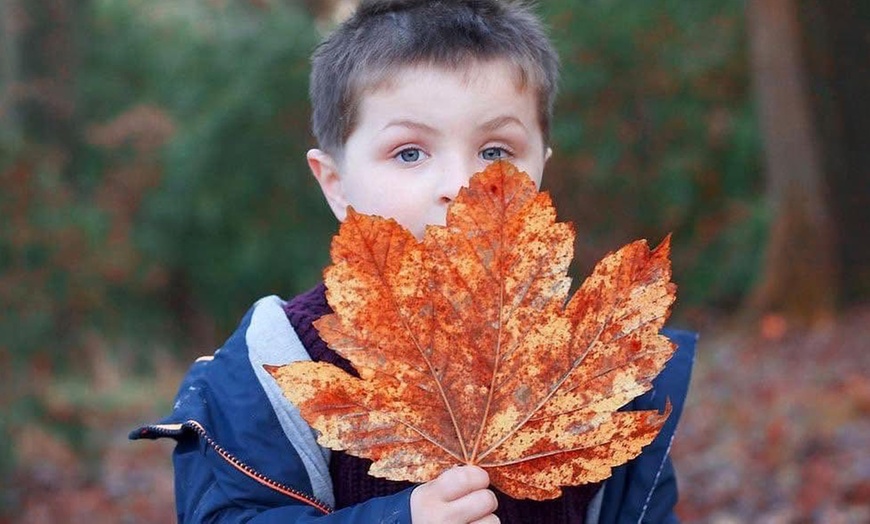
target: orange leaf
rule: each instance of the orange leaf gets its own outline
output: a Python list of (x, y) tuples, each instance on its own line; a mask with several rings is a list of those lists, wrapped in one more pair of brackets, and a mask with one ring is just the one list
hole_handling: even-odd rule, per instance
[(610, 476), (612, 468), (633, 458), (655, 437), (670, 411), (617, 412), (620, 407), (647, 390), (675, 348), (660, 332), (676, 293), (670, 280), (669, 238), (651, 252), (644, 241), (635, 242), (604, 258), (569, 301), (567, 269), (572, 257), (574, 234), (571, 225), (558, 222), (549, 195), (538, 192), (530, 178), (508, 163), (500, 162), (475, 175), (450, 206), (446, 226), (429, 226), (420, 242), (393, 220), (357, 214), (351, 209), (332, 245), (332, 264), (325, 272), (328, 300), (334, 312), (315, 323), (323, 339), (359, 371), (359, 380), (327, 363), (303, 362), (270, 369), (287, 397), (319, 433), (320, 444), (373, 460), (370, 474), (395, 480), (428, 481), (455, 464), (475, 464), (488, 470), (493, 485), (514, 498), (557, 498), (561, 486), (595, 482)]

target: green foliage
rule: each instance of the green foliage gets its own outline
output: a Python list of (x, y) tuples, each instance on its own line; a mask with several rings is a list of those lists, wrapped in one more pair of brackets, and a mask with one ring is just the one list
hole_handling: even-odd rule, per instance
[[(79, 11), (78, 65), (75, 76), (78, 129), (69, 144), (40, 145), (36, 136), (24, 136), (24, 145), (5, 145), (0, 175), (0, 210), (5, 218), (0, 226), (0, 347), (11, 348), (16, 359), (50, 354), (62, 364), (92, 331), (142, 340), (144, 348), (161, 338), (168, 342), (192, 331), (185, 325), (191, 313), (218, 320), (215, 336), (223, 336), (253, 299), (267, 293), (291, 294), (317, 282), (334, 222), (307, 172), (303, 154), (310, 141), (307, 129), (307, 59), (318, 38), (312, 20), (304, 11), (275, 1), (259, 7), (237, 2), (217, 3), (204, 0), (93, 0)], [(154, 329), (175, 323), (174, 329)]]
[(674, 232), (675, 277), (681, 285), (679, 305), (734, 305), (753, 283), (767, 220), (762, 202), (759, 137), (751, 103), (750, 83), (743, 28), (743, 2), (714, 0), (639, 2), (628, 0), (553, 0), (543, 5), (563, 61), (563, 81), (553, 129), (554, 154), (545, 183), (553, 190), (564, 214), (578, 224), (580, 265), (589, 266), (605, 252), (639, 236), (658, 241), (668, 232)]
[[(95, 364), (107, 356), (130, 362), (128, 370), (147, 373), (153, 347), (172, 348), (193, 331), (186, 323), (192, 310), (205, 319), (217, 318), (214, 338), (225, 335), (253, 298), (272, 292), (289, 295), (315, 283), (326, 254), (332, 219), (308, 176), (303, 154), (310, 141), (307, 130), (307, 59), (318, 38), (311, 18), (298, 8), (277, 2), (246, 3), (199, 0), (92, 0), (77, 7), (77, 68), (71, 71), (76, 91), (76, 130), (70, 142), (46, 144), (34, 133), (0, 144), (0, 379), (0, 403), (17, 416), (0, 425), (0, 473), (11, 468), (13, 436), (30, 421), (46, 418), (31, 400), (42, 382), (71, 371), (91, 378)], [(212, 350), (196, 340), (186, 342), (198, 352)], [(93, 347), (110, 346), (93, 357)], [(53, 115), (50, 103), (39, 114)]]
[(163, 177), (158, 188), (149, 194), (136, 221), (135, 239), (145, 255), (165, 264), (170, 274), (170, 294), (188, 294), (193, 306), (220, 319), (224, 331), (254, 298), (273, 291), (287, 295), (315, 283), (325, 256), (333, 222), (308, 173), (303, 154), (310, 143), (307, 127), (307, 59), (318, 38), (310, 18), (298, 9), (276, 2), (263, 9), (237, 3), (154, 1), (141, 2), (106, 0), (94, 4), (93, 37), (86, 62), (90, 70), (81, 77), (89, 114), (108, 119), (136, 104), (149, 103), (165, 111), (176, 127), (163, 153)]

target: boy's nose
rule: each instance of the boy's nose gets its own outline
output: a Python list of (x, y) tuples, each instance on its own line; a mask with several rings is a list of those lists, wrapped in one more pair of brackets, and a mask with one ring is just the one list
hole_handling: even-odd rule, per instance
[(444, 164), (439, 175), (439, 198), (442, 203), (447, 204), (453, 201), (462, 187), (467, 186), (470, 178), (476, 172), (478, 167), (476, 163), (459, 159), (455, 159)]

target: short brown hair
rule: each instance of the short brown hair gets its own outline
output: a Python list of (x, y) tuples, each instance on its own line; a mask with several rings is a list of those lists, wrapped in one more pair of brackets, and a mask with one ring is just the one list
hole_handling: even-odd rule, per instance
[(339, 153), (354, 127), (360, 96), (366, 90), (378, 85), (399, 68), (423, 64), (456, 69), (478, 60), (504, 59), (515, 65), (521, 85), (534, 87), (538, 100), (539, 123), (547, 141), (558, 76), (558, 57), (540, 21), (525, 4), (504, 0), (363, 0), (357, 11), (320, 44), (313, 54), (310, 87), (313, 132), (321, 149), (331, 154)]

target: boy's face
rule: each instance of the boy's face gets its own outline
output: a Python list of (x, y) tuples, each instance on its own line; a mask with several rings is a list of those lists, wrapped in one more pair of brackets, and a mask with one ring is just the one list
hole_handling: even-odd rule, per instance
[(444, 225), (447, 207), (471, 176), (492, 161), (500, 158), (509, 160), (540, 184), (549, 149), (545, 147), (538, 117), (537, 96), (531, 88), (520, 89), (514, 69), (503, 61), (476, 63), (457, 71), (429, 66), (410, 67), (401, 70), (385, 84), (362, 95), (356, 125), (345, 145), (341, 158), (333, 158), (319, 150), (308, 151), (308, 162), (337, 218), (343, 221), (349, 204), (358, 212), (395, 219), (420, 239), (427, 224)]

